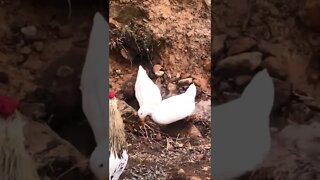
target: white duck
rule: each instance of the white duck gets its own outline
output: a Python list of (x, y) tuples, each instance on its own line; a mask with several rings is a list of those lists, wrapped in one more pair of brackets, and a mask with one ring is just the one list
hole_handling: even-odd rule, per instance
[(140, 64), (139, 68), (135, 85), (135, 95), (140, 107), (138, 111), (138, 115), (140, 119), (143, 124), (146, 116), (151, 115), (151, 112), (154, 111), (157, 106), (159, 106), (162, 100), (160, 90), (156, 84), (149, 78), (146, 72)]
[(107, 94), (108, 81), (107, 77), (108, 71), (108, 64), (107, 60), (109, 55), (108, 41), (108, 24), (100, 13), (95, 13), (93, 25), (90, 35), (89, 43), (86, 58), (82, 72), (81, 77), (82, 104), (83, 110), (93, 131), (97, 146), (91, 155), (89, 162), (90, 168), (95, 175), (100, 180), (106, 180), (108, 177), (108, 172), (107, 165), (108, 161), (107, 152), (108, 152), (107, 145), (107, 131), (108, 127), (107, 122), (108, 117), (107, 110), (108, 101)]
[(194, 84), (191, 84), (185, 92), (181, 94), (164, 99), (151, 113), (152, 120), (161, 125), (165, 125), (170, 124), (177, 121), (189, 116), (193, 113), (195, 109), (195, 105), (196, 87)]
[(265, 69), (256, 75), (245, 89), (240, 98), (233, 101), (213, 108), (213, 158), (213, 179), (218, 180), (229, 180), (240, 176), (248, 171), (252, 170), (261, 163), (267, 153), (269, 152), (270, 146), (269, 115), (273, 106), (274, 94), (274, 88), (273, 81)]

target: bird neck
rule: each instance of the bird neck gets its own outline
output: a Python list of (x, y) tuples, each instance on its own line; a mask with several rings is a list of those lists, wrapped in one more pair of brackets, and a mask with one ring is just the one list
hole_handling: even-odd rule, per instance
[(120, 113), (117, 107), (117, 101), (115, 98), (109, 101), (109, 144), (110, 152), (108, 153), (113, 153), (119, 157), (123, 156), (122, 155), (123, 149), (124, 151), (127, 147), (124, 124)]

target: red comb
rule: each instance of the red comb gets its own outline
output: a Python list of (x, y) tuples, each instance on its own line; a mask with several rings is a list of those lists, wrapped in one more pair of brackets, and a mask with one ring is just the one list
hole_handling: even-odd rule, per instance
[(7, 118), (12, 115), (15, 111), (19, 103), (14, 99), (10, 97), (4, 96), (0, 96), (0, 116), (4, 117), (2, 118)]
[(115, 93), (114, 91), (110, 90), (109, 93), (109, 99), (110, 99), (114, 98), (116, 94)]

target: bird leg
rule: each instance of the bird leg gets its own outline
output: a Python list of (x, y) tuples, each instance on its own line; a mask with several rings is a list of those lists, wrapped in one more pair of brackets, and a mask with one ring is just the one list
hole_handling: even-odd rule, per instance
[[(148, 132), (147, 128), (150, 129), (154, 134), (155, 132), (154, 128), (150, 126), (144, 121), (140, 121), (141, 125), (142, 123), (143, 128), (144, 132), (145, 130), (146, 138), (150, 138), (148, 136)], [(140, 127), (141, 129), (141, 126)]]

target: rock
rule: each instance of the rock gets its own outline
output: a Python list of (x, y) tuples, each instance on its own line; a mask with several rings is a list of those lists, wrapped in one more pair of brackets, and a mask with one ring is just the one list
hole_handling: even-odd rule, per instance
[(153, 70), (154, 74), (158, 77), (160, 77), (164, 75), (164, 71), (162, 71), (162, 66), (158, 64), (156, 64), (155, 66), (154, 64)]
[(19, 51), (21, 54), (28, 55), (32, 52), (31, 48), (29, 46), (26, 46), (22, 47)]
[(187, 179), (190, 180), (201, 180), (201, 178), (196, 176), (191, 176)]
[(121, 71), (122, 70), (118, 69), (115, 71), (117, 75), (121, 75)]
[(227, 44), (228, 51), (228, 55), (232, 55), (241, 53), (249, 50), (257, 44), (256, 40), (250, 37), (242, 37), (237, 39), (228, 41)]
[(233, 76), (240, 75), (249, 74), (260, 66), (262, 61), (262, 53), (258, 52), (246, 52), (248, 53), (237, 54), (239, 55), (230, 56), (220, 61), (217, 66), (218, 69), (223, 75), (228, 76)]
[(237, 76), (234, 80), (236, 85), (240, 87), (241, 88), (245, 86), (249, 83), (252, 78), (251, 76), (247, 75), (243, 75), (241, 76)]
[(133, 115), (137, 115), (137, 113), (135, 109), (128, 105), (125, 101), (119, 100), (118, 101), (118, 108), (119, 110), (122, 114), (122, 116), (127, 117)]
[(33, 73), (42, 68), (44, 64), (40, 59), (32, 55), (30, 56), (29, 56), (28, 60), (24, 63), (24, 67), (28, 69)]
[(74, 69), (69, 66), (65, 65), (60, 66), (57, 70), (57, 71), (56, 75), (59, 77), (67, 77), (74, 73)]
[(278, 78), (282, 80), (286, 80), (287, 76), (288, 76), (287, 67), (288, 65), (286, 60), (276, 57), (271, 56), (267, 58), (266, 58), (262, 64), (262, 66), (266, 68), (272, 77)]
[(320, 1), (314, 0), (306, 0), (304, 6), (299, 10), (298, 15), (299, 18), (302, 23), (308, 27), (309, 27), (317, 31), (320, 31), (320, 20), (319, 22), (320, 16)]
[(182, 79), (178, 81), (178, 84), (181, 85), (188, 85), (192, 83), (193, 79), (194, 78), (184, 78), (186, 79)]
[(199, 130), (196, 126), (192, 124), (193, 125), (190, 125), (187, 129), (187, 136), (194, 138), (201, 138), (202, 136), (201, 132)]
[(170, 82), (167, 86), (167, 88), (169, 92), (169, 94), (172, 94), (177, 88), (175, 84), (171, 83)]
[(179, 169), (177, 173), (179, 175), (184, 175), (185, 173), (186, 172), (182, 169)]
[(204, 64), (204, 69), (209, 72), (211, 72), (211, 61), (210, 60), (206, 60)]
[(156, 74), (155, 75), (158, 77), (160, 77), (164, 75), (164, 71), (158, 71), (154, 73)]
[[(50, 167), (55, 162), (61, 160), (68, 162), (72, 164), (77, 167), (77, 168), (83, 176), (87, 176), (84, 170), (89, 171), (87, 165), (88, 159), (81, 154), (75, 147), (65, 140), (60, 137), (54, 132), (45, 124), (33, 121), (27, 119), (26, 124), (24, 128), (24, 131), (26, 139), (26, 146), (29, 153), (34, 157), (36, 166), (38, 167), (38, 170), (42, 170), (43, 168)], [(68, 171), (69, 167), (61, 167), (61, 166), (57, 168), (61, 168), (62, 172)], [(48, 174), (43, 174), (43, 176), (51, 176)], [(41, 154), (41, 156), (38, 155)]]
[(5, 72), (0, 72), (0, 83), (7, 84), (9, 83), (9, 75)]
[(220, 56), (220, 55), (224, 49), (225, 47), (225, 43), (227, 36), (226, 34), (221, 34), (223, 35), (218, 35), (213, 37), (213, 39), (212, 52), (214, 56)]
[(181, 76), (182, 79), (185, 79), (190, 77), (190, 74), (186, 72), (184, 73), (182, 73)]
[(21, 32), (22, 32), (26, 39), (34, 39), (37, 35), (37, 28), (35, 26), (31, 25), (27, 26), (21, 28)]
[(42, 41), (37, 41), (36, 43), (35, 41), (33, 45), (35, 49), (37, 52), (42, 52), (43, 50), (44, 45)]

